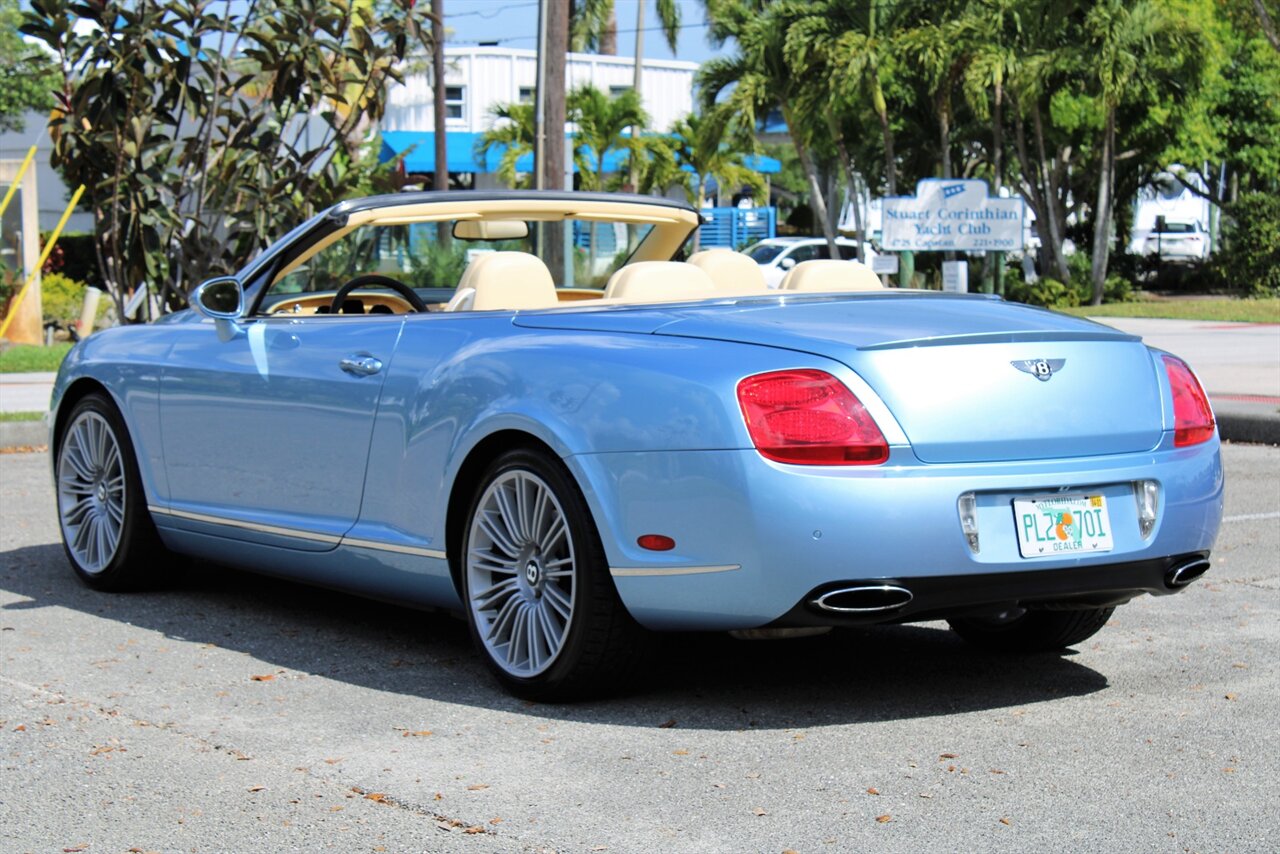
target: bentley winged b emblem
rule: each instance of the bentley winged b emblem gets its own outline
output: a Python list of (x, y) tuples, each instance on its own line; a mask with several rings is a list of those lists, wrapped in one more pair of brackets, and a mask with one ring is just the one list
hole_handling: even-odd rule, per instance
[(1042, 359), (1017, 360), (1010, 362), (1014, 367), (1035, 377), (1042, 382), (1046, 382), (1065, 365), (1065, 359)]

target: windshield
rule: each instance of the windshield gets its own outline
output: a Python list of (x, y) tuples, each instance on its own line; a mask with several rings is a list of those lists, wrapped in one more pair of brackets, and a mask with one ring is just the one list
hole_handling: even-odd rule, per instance
[(1193, 233), (1197, 230), (1194, 224), (1190, 223), (1169, 222), (1165, 222), (1162, 228), (1158, 222), (1154, 231), (1170, 234), (1180, 234)]
[(766, 244), (760, 243), (746, 250), (745, 254), (757, 263), (762, 265), (768, 263), (773, 260), (785, 250), (785, 246), (773, 244)]
[[(556, 288), (603, 288), (610, 277), (631, 255), (653, 226), (569, 219), (554, 222), (530, 222), (524, 237), (501, 239), (462, 239), (453, 222), (428, 222), (388, 225), (369, 224), (356, 228), (320, 250), (274, 282), (267, 291), (267, 297), (333, 291), (358, 276), (376, 274), (390, 277), (416, 290), (434, 289), (455, 290), (467, 265), (485, 253), (515, 251), (539, 255), (548, 263)], [(540, 235), (543, 252), (539, 253)]]

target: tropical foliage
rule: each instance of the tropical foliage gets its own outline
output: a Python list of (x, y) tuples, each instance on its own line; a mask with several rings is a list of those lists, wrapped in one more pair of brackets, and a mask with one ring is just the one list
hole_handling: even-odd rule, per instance
[(86, 185), (85, 203), (94, 213), (98, 269), (123, 318), (127, 295), (146, 283), (165, 309), (183, 306), (188, 290), (203, 278), (236, 270), (286, 224), (298, 221), (344, 197), (363, 194), (381, 185), (370, 133), (385, 108), (387, 83), (400, 79), (400, 64), (413, 44), (425, 42), (423, 5), (404, 0), (376, 4), (368, 0), (266, 0), (245, 4), (190, 0), (87, 4), (63, 0), (32, 0), (22, 31), (43, 43), (58, 59), (57, 107), (50, 121), (54, 163), (69, 186)]
[[(838, 203), (830, 191), (841, 183), (846, 198), (868, 190), (873, 197), (907, 193), (924, 177), (977, 177), (1021, 195), (1034, 212), (1041, 241), (1039, 269), (1054, 280), (1087, 286), (1086, 300), (1098, 302), (1107, 292), (1111, 254), (1129, 243), (1134, 196), (1158, 174), (1174, 166), (1193, 189), (1226, 204), (1248, 192), (1280, 193), (1280, 54), (1272, 38), (1276, 6), (1271, 0), (704, 0), (711, 37), (731, 52), (704, 65), (699, 77), (703, 110), (708, 119), (733, 120), (748, 139), (770, 114), (782, 118), (806, 174), (816, 224), (827, 226)], [(1087, 271), (1072, 271), (1066, 249), (1072, 242), (1091, 259)], [(998, 288), (1003, 277), (988, 267), (985, 278)]]
[(22, 19), (17, 0), (0, 0), (0, 132), (21, 131), (25, 128), (25, 114), (29, 111), (47, 112), (53, 105), (53, 92), (58, 86), (57, 68), (51, 57), (39, 47), (28, 44), (17, 31)]

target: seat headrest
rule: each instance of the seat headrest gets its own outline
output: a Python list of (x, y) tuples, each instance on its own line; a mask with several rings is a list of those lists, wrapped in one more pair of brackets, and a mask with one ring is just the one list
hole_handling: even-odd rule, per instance
[(540, 259), (529, 253), (509, 251), (488, 253), (479, 257), (468, 266), (459, 284), (459, 292), (468, 287), (475, 290), (475, 296), (471, 308), (475, 310), (515, 310), (549, 308), (558, 304), (554, 283), (547, 267)]
[(673, 262), (645, 261), (626, 265), (613, 274), (609, 280), (604, 293), (604, 298), (626, 303), (644, 303), (704, 299), (719, 295), (710, 277), (700, 268), (685, 263)]
[(701, 269), (709, 276), (718, 292), (723, 295), (744, 295), (764, 293), (769, 290), (766, 283), (763, 272), (758, 264), (746, 255), (725, 248), (716, 248), (698, 252), (689, 257), (688, 263)]
[(820, 292), (840, 292), (881, 290), (883, 286), (877, 276), (865, 265), (856, 261), (828, 259), (817, 259), (799, 263), (787, 273), (780, 286), (780, 290)]

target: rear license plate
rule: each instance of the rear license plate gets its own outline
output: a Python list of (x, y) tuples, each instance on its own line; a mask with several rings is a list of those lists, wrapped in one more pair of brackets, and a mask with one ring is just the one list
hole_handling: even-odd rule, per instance
[(1110, 552), (1114, 546), (1105, 495), (1072, 495), (1013, 500), (1013, 505), (1020, 555), (1025, 558), (1064, 556), (1075, 553)]

